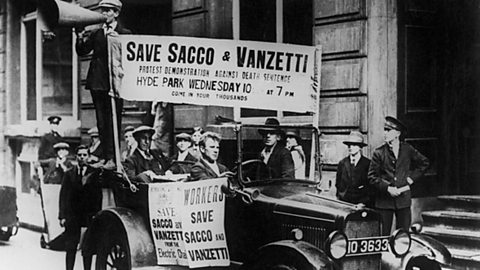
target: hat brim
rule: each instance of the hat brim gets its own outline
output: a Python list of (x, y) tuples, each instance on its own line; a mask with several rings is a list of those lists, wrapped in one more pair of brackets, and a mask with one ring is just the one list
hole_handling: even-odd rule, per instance
[(285, 132), (283, 130), (276, 128), (260, 128), (262, 129), (258, 129), (258, 133), (262, 135), (264, 135), (268, 133), (271, 133), (281, 135), (285, 135)]
[(155, 132), (154, 130), (141, 130), (143, 131), (138, 131), (133, 133), (133, 137), (136, 138), (142, 134), (146, 133), (149, 134), (151, 135), (149, 136), (153, 136)]
[(349, 145), (356, 145), (362, 147), (364, 147), (368, 145), (368, 144), (360, 142), (342, 141), (344, 142), (342, 143), (348, 146)]

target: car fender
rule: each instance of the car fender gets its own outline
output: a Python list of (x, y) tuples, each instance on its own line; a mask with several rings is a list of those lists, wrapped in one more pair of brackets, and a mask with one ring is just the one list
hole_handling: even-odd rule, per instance
[(151, 266), (156, 265), (156, 257), (154, 244), (150, 232), (143, 219), (138, 213), (126, 208), (111, 208), (100, 211), (95, 217), (92, 223), (89, 227), (85, 236), (85, 240), (82, 244), (82, 250), (88, 254), (94, 254), (96, 250), (97, 239), (99, 239), (98, 235), (108, 229), (107, 226), (121, 226), (128, 240), (129, 249), (132, 262), (131, 263), (132, 267)]
[(264, 260), (270, 260), (275, 261), (284, 256), (298, 260), (305, 266), (301, 269), (321, 270), (322, 269), (334, 269), (334, 262), (330, 259), (326, 253), (311, 244), (304, 241), (282, 240), (283, 241), (272, 242), (261, 247), (256, 251), (254, 256), (247, 261), (243, 266), (242, 269), (253, 269), (252, 265), (253, 265), (261, 259)]
[(382, 269), (407, 269), (407, 265), (412, 264), (412, 262), (420, 259), (424, 259), (430, 261), (434, 261), (441, 265), (450, 265), (452, 258), (450, 253), (444, 245), (438, 241), (428, 236), (419, 234), (411, 234), (411, 241), (412, 239), (410, 250), (405, 256), (401, 257), (396, 256), (391, 252), (386, 252), (382, 253)]

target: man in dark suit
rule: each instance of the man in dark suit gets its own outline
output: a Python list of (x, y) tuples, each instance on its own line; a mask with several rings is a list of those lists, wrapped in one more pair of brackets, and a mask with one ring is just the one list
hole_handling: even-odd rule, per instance
[(362, 155), (362, 148), (366, 146), (362, 134), (357, 131), (352, 131), (347, 140), (343, 142), (348, 148), (349, 155), (341, 160), (338, 164), (336, 175), (336, 186), (337, 190), (336, 194), (337, 198), (343, 201), (356, 204), (361, 203), (372, 208), (370, 195), (371, 197), (370, 187), (367, 176), (370, 163), (370, 160)]
[(368, 175), (369, 182), (376, 189), (375, 206), (383, 217), (383, 234), (386, 235), (390, 234), (394, 213), (396, 217), (396, 228), (402, 228), (408, 230), (411, 222), (411, 195), (410, 186), (421, 177), (429, 166), (429, 160), (411, 145), (400, 141), (401, 134), (406, 132), (406, 126), (398, 120), (388, 115), (385, 119), (384, 131), (385, 143), (376, 149), (373, 153)]
[(165, 172), (168, 168), (170, 163), (168, 159), (164, 156), (160, 150), (151, 150), (152, 137), (155, 132), (153, 128), (146, 126), (140, 126), (133, 131), (133, 135), (137, 143), (137, 147), (133, 153), (127, 159), (124, 164), (127, 175), (132, 181), (147, 183), (154, 182), (157, 177), (165, 174)]
[(266, 127), (258, 130), (258, 132), (262, 135), (263, 139), (264, 147), (260, 154), (260, 158), (266, 165), (266, 176), (270, 179), (295, 179), (295, 168), (291, 153), (286, 149), (282, 140), (284, 136), (284, 132), (280, 129), (278, 120), (274, 118), (267, 118), (265, 124)]
[(41, 139), (38, 154), (38, 160), (40, 161), (45, 160), (56, 157), (56, 152), (53, 147), (56, 143), (60, 142), (61, 138), (60, 134), (58, 132), (58, 128), (60, 123), (62, 119), (60, 116), (51, 116), (47, 118), (50, 125), (50, 132), (46, 133)]
[[(115, 36), (119, 34), (129, 34), (132, 32), (120, 26), (117, 20), (121, 10), (122, 4), (119, 0), (102, 0), (98, 5), (102, 13), (107, 19), (102, 28), (93, 31), (89, 36), (85, 36), (84, 31), (77, 32), (76, 51), (79, 56), (83, 56), (88, 54), (93, 50), (93, 54), (87, 76), (86, 89), (90, 90), (96, 114), (97, 126), (99, 131), (100, 139), (103, 145), (103, 156), (99, 158), (106, 160), (106, 167), (114, 166), (113, 124), (112, 117), (112, 107), (109, 93), (112, 88), (111, 83), (111, 76), (109, 71), (107, 37), (110, 36)], [(120, 97), (115, 97), (116, 111), (118, 131), (120, 135), (121, 117), (123, 105), (123, 101)]]
[[(76, 254), (81, 232), (81, 227), (89, 227), (94, 215), (101, 209), (102, 197), (102, 193), (100, 184), (95, 177), (88, 177), (95, 172), (93, 168), (87, 165), (89, 154), (87, 145), (80, 145), (76, 150), (76, 155), (77, 165), (68, 170), (64, 176), (60, 192), (59, 205), (59, 218), (60, 226), (65, 227), (66, 269), (73, 270)], [(84, 269), (90, 269), (92, 260), (91, 256), (83, 256)]]
[(203, 180), (208, 179), (224, 177), (231, 177), (233, 174), (223, 165), (217, 162), (219, 155), (220, 144), (221, 138), (219, 134), (212, 132), (205, 132), (202, 136), (199, 142), (199, 148), (202, 156), (198, 162), (194, 164), (191, 170), (191, 181)]
[[(177, 153), (172, 157), (172, 161), (173, 165), (169, 169), (172, 173), (177, 174), (183, 174), (190, 173), (192, 165), (199, 160), (193, 156), (189, 151), (191, 144), (192, 139), (190, 135), (186, 133), (180, 133), (175, 136), (177, 149)], [(174, 162), (177, 161), (177, 163)]]

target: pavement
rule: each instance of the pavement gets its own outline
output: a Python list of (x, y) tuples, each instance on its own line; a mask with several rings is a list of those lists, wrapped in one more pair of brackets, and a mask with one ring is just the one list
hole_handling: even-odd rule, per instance
[[(65, 252), (55, 251), (43, 249), (40, 246), (40, 238), (41, 234), (38, 232), (30, 230), (24, 228), (20, 228), (17, 235), (11, 237), (8, 242), (0, 241), (0, 269), (5, 270), (65, 270)], [(79, 270), (83, 269), (82, 258), (80, 252), (78, 252), (75, 264), (75, 270)]]

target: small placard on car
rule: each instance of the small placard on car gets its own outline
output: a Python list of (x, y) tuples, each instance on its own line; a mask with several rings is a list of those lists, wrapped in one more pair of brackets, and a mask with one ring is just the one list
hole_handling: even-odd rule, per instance
[(389, 250), (389, 236), (383, 237), (376, 237), (362, 238), (348, 239), (348, 243), (347, 256), (363, 255), (384, 252)]

